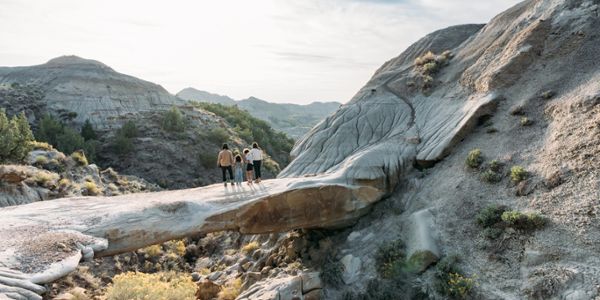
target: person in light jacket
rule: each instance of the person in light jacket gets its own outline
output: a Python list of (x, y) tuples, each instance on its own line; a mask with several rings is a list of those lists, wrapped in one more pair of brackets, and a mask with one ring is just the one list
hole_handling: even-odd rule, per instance
[(226, 172), (230, 173), (229, 174), (229, 180), (231, 180), (231, 185), (234, 185), (233, 179), (233, 172), (232, 168), (234, 161), (233, 153), (228, 149), (228, 144), (224, 143), (221, 150), (218, 155), (217, 163), (218, 167), (220, 167), (222, 171), (222, 177), (225, 188), (228, 181), (226, 176)]
[(261, 182), (261, 168), (263, 157), (263, 153), (256, 142), (255, 141), (252, 145), (252, 149), (250, 151), (250, 156), (251, 156), (254, 169), (254, 173), (256, 180), (254, 181), (258, 183)]

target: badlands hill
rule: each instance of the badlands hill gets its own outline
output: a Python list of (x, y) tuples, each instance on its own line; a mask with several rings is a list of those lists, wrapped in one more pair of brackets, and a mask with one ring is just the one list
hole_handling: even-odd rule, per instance
[(117, 72), (100, 62), (75, 56), (62, 56), (51, 60), (41, 65), (25, 67), (0, 67), (0, 85), (7, 85), (18, 84), (24, 86), (33, 86), (41, 92), (42, 98), (34, 103), (29, 102), (21, 103), (0, 103), (0, 105), (7, 107), (9, 113), (24, 111), (32, 118), (49, 111), (65, 117), (70, 117), (75, 124), (80, 125), (88, 118), (97, 129), (107, 129), (118, 128), (122, 124), (121, 117), (126, 114), (147, 111), (167, 110), (174, 105), (182, 105), (183, 101), (172, 95), (159, 85)]
[[(249, 234), (272, 233), (267, 235), (223, 237), (225, 247), (256, 241), (247, 253), (197, 251), (199, 293), (209, 293), (213, 287), (228, 289), (236, 279), (242, 280), (240, 299), (536, 299), (598, 299), (600, 295), (600, 210), (600, 69), (598, 1), (579, 0), (527, 0), (507, 10), (484, 25), (452, 26), (428, 35), (383, 65), (355, 97), (305, 135), (293, 149), (294, 160), (273, 180), (265, 181), (259, 190), (225, 190), (217, 185), (196, 189), (101, 198), (60, 199), (0, 210), (0, 234), (6, 250), (0, 253), (1, 290), (30, 296), (46, 291), (41, 285), (73, 271), (82, 255), (112, 255), (171, 239), (225, 230)], [(65, 239), (55, 230), (71, 230), (69, 238), (84, 246), (58, 250), (51, 247), (27, 248), (27, 241), (61, 242)], [(206, 249), (210, 233), (193, 247)], [(45, 259), (28, 260), (33, 256)]]
[(320, 121), (335, 111), (340, 107), (341, 103), (335, 102), (315, 102), (305, 105), (278, 103), (273, 103), (253, 97), (237, 101), (227, 96), (215, 94), (191, 88), (185, 88), (176, 95), (185, 100), (213, 103), (225, 105), (236, 105), (242, 109), (247, 111), (252, 115), (267, 122), (274, 128), (284, 132), (296, 140), (301, 137)]
[[(288, 162), (292, 141), (269, 128), (242, 128), (255, 131), (242, 137), (234, 130), (235, 124), (230, 124), (223, 118), (170, 94), (159, 85), (117, 72), (100, 62), (73, 56), (63, 56), (51, 60), (45, 64), (26, 67), (0, 67), (0, 107), (10, 115), (25, 112), (33, 128), (38, 129), (40, 120), (48, 113), (66, 126), (78, 131), (88, 119), (98, 134), (94, 162), (105, 168), (112, 167), (125, 174), (138, 176), (167, 188), (182, 188), (203, 185), (220, 181), (220, 175), (213, 162), (221, 144), (227, 142), (239, 150), (248, 147), (253, 141), (266, 142), (276, 139), (284, 146), (278, 147), (265, 146), (275, 161), (270, 160), (266, 176), (272, 178)], [(181, 114), (182, 127), (169, 130), (163, 128), (165, 116), (174, 106)], [(125, 144), (119, 138), (120, 127), (129, 122), (136, 126), (136, 134)]]

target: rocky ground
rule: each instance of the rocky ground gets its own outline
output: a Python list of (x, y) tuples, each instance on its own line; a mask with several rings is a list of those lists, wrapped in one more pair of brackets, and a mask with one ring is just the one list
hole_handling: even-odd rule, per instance
[(35, 150), (30, 152), (24, 165), (0, 165), (0, 207), (25, 204), (38, 201), (42, 201), (65, 197), (82, 196), (93, 196), (100, 195), (111, 196), (124, 194), (157, 191), (161, 188), (138, 177), (121, 175), (110, 168), (101, 170), (94, 164), (88, 164), (84, 154), (77, 153), (69, 157), (44, 143), (37, 143)]

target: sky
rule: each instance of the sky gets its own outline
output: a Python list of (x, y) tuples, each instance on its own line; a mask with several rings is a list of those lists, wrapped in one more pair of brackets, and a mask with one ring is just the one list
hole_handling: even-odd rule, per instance
[(520, 1), (512, 0), (301, 0), (294, 1), (280, 0), (175, 0), (165, 1), (143, 0), (0, 0), (0, 66), (20, 66), (41, 64), (60, 55), (75, 55), (103, 62), (117, 71), (159, 84), (174, 94), (187, 86), (240, 99), (252, 96), (273, 102), (308, 103), (315, 101), (348, 101), (384, 62), (398, 55), (411, 44), (428, 33), (451, 25), (488, 22), (491, 18)]

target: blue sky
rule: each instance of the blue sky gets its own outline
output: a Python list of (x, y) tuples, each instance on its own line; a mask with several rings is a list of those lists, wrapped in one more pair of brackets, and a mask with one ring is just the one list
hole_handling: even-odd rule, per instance
[(173, 93), (190, 86), (239, 99), (253, 96), (275, 102), (308, 103), (314, 101), (348, 101), (381, 64), (397, 55), (412, 43), (429, 32), (453, 25), (468, 23), (484, 23), (500, 12), (519, 2), (515, 0), (403, 0), (399, 1), (377, 0), (309, 0), (287, 1), (278, 0), (232, 1), (182, 0), (163, 1), (145, 0), (0, 0), (0, 66), (15, 66), (41, 64), (54, 57), (71, 54), (102, 61), (118, 71), (160, 84)]

